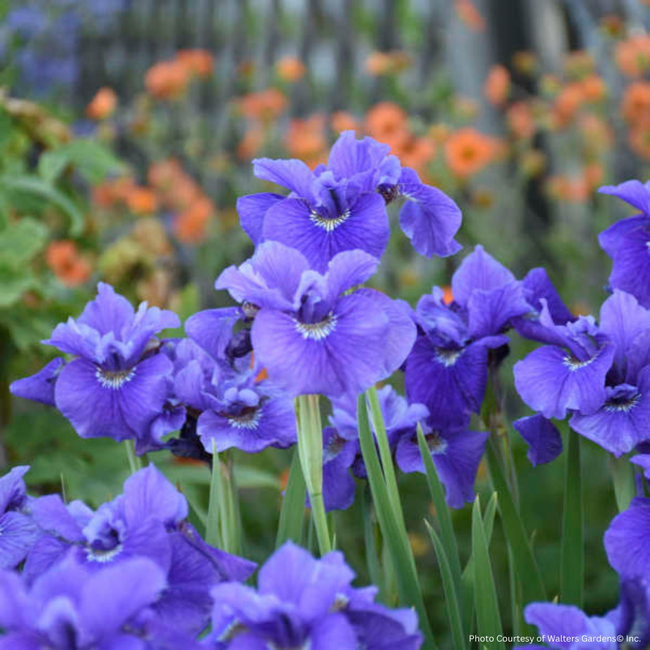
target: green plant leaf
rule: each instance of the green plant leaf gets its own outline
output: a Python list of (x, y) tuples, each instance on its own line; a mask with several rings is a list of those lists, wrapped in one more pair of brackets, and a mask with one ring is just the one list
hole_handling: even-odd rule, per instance
[(434, 547), (442, 576), (445, 595), (445, 600), (454, 646), (457, 650), (462, 650), (466, 648), (468, 636), (464, 635), (463, 622), (458, 597), (458, 592), (452, 571), (443, 544), (437, 534), (425, 519), (425, 523)]
[(29, 262), (45, 246), (48, 234), (47, 229), (41, 222), (29, 217), (23, 217), (8, 228), (0, 232), (0, 257), (3, 261), (15, 264), (21, 264)]
[(492, 571), (483, 521), (481, 514), (479, 497), (477, 495), (472, 512), (472, 552), (474, 559), (473, 567), (474, 579), (474, 594), (477, 622), (478, 636), (486, 636), (495, 638), (490, 645), (491, 650), (505, 650), (505, 643), (497, 641), (497, 637), (502, 634), (502, 627), (495, 584)]
[(295, 448), (290, 468), (287, 487), (283, 498), (276, 541), (276, 549), (290, 539), (298, 545), (302, 545), (305, 513), (306, 486), (297, 449)]
[(582, 608), (584, 574), (584, 536), (580, 447), (580, 436), (570, 428), (568, 434), (568, 445), (563, 520), (560, 602)]

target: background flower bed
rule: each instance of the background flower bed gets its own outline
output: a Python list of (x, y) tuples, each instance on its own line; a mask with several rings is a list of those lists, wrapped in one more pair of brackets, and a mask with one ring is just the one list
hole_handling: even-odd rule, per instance
[[(80, 441), (61, 417), (9, 402), (7, 382), (41, 367), (43, 350), (32, 343), (48, 335), (55, 323), (80, 310), (102, 277), (133, 299), (175, 309), (182, 319), (200, 308), (219, 305), (211, 284), (222, 268), (247, 257), (251, 245), (238, 227), (234, 198), (265, 188), (252, 182), (250, 158), (294, 156), (317, 164), (339, 131), (351, 127), (389, 143), (404, 161), (453, 197), (464, 211), (460, 241), (467, 246), (479, 242), (518, 276), (537, 263), (546, 266), (564, 298), (577, 313), (594, 311), (609, 273), (609, 262), (596, 243), (596, 234), (627, 212), (593, 191), (598, 185), (646, 175), (649, 46), (641, 31), (649, 9), (642, 3), (614, 4), (554, 3), (557, 23), (567, 36), (550, 59), (546, 50), (515, 51), (468, 61), (472, 52), (489, 52), (499, 28), (488, 4), (461, 2), (439, 4), (386, 2), (379, 12), (362, 2), (335, 11), (315, 3), (196, 3), (207, 14), (184, 15), (183, 3), (157, 3), (153, 16), (144, 3), (119, 5), (89, 2), (29, 3), (7, 7), (2, 31), (8, 88), (2, 105), (2, 174), (6, 221), (32, 219), (20, 242), (4, 240), (2, 321), (3, 443), (10, 464), (33, 462), (28, 479), (36, 490), (57, 489), (62, 477), (67, 493), (98, 503), (117, 491), (127, 471), (122, 452), (106, 441)], [(286, 456), (273, 450), (236, 460), (247, 470), (240, 478), (249, 556), (262, 561), (272, 547)], [(515, 452), (520, 466), (528, 529), (537, 531), (535, 547), (552, 593), (558, 560), (563, 468), (557, 464), (532, 471), (526, 464), (524, 446), (517, 441)], [(615, 576), (608, 573), (600, 536), (616, 507), (604, 471), (592, 471), (585, 505), (587, 528), (587, 611), (601, 611), (614, 604)], [(446, 285), (463, 254), (447, 262), (413, 258), (406, 238), (393, 243), (376, 285), (411, 302), (435, 284)], [(424, 484), (420, 477), (401, 477), (413, 547), (422, 552), (425, 594), (432, 604), (442, 597), (435, 562), (422, 525)], [(207, 498), (208, 471), (168, 460), (162, 469), (200, 502)], [(357, 506), (339, 516), (349, 561), (366, 582)], [(603, 469), (603, 455), (583, 444), (585, 467)], [(214, 23), (218, 38), (179, 27)], [(469, 531), (469, 511), (455, 513), (461, 530)], [(519, 340), (511, 358), (521, 358), (529, 348)], [(524, 412), (520, 401), (508, 404), (513, 419)], [(494, 567), (506, 590), (506, 565)], [(204, 55), (178, 54), (200, 46)], [(38, 105), (16, 103), (13, 98), (37, 100)], [(484, 473), (477, 489), (488, 491)], [(420, 29), (423, 14), (432, 32)], [(438, 626), (447, 624), (441, 611)]]

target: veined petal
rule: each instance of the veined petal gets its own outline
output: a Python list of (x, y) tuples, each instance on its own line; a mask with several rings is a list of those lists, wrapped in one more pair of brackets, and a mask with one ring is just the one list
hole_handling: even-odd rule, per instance
[(58, 357), (51, 361), (42, 369), (32, 376), (17, 380), (12, 383), (9, 388), (11, 393), (16, 396), (45, 404), (49, 406), (55, 406), (55, 401), (54, 396), (56, 380), (61, 369), (65, 363), (62, 357)]
[(291, 190), (299, 197), (312, 201), (318, 196), (319, 185), (313, 173), (303, 161), (294, 159), (290, 160), (277, 160), (266, 158), (253, 159), (253, 173), (257, 178), (271, 182)]
[(215, 359), (222, 359), (232, 336), (233, 327), (241, 317), (241, 310), (236, 307), (204, 310), (192, 315), (185, 323), (185, 334)]
[(540, 464), (544, 464), (552, 461), (562, 452), (563, 446), (561, 435), (553, 423), (539, 414), (522, 418), (513, 422), (513, 426), (520, 434), (524, 439), (528, 446), (528, 451), (527, 456), (529, 460), (534, 467)]
[(263, 226), (265, 214), (272, 206), (286, 198), (284, 196), (272, 193), (260, 193), (237, 198), (236, 208), (240, 218), (240, 223), (242, 228), (250, 238), (255, 245), (261, 242), (263, 235)]

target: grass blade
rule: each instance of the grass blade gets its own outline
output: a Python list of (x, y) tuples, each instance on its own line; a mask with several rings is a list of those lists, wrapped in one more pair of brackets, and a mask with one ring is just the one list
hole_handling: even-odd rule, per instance
[(294, 452), (280, 514), (279, 525), (276, 540), (276, 548), (280, 547), (289, 539), (302, 546), (306, 491), (306, 486), (297, 449)]
[(477, 629), (479, 636), (486, 636), (495, 638), (490, 644), (490, 648), (496, 650), (505, 650), (505, 643), (497, 641), (498, 636), (502, 634), (502, 628), (496, 589), (492, 572), (485, 531), (480, 509), (479, 497), (477, 496), (474, 505), (472, 515), (472, 551), (474, 559), (474, 596), (477, 620)]
[(581, 465), (580, 452), (580, 437), (576, 432), (570, 429), (568, 433), (568, 446), (566, 480), (564, 504), (561, 570), (561, 602), (582, 608), (584, 573), (584, 541), (582, 495)]
[(397, 580), (397, 585), (400, 601), (403, 605), (414, 606), (418, 614), (419, 626), (425, 638), (424, 648), (428, 650), (436, 647), (421, 592), (411, 548), (407, 536), (403, 518), (399, 518), (392, 506), (370, 427), (365, 395), (361, 394), (358, 399), (359, 440), (370, 486), (384, 541), (389, 552)]
[(425, 467), (431, 498), (436, 511), (436, 516), (440, 524), (441, 532), (441, 539), (450, 568), (456, 592), (460, 594), (461, 574), (461, 567), (457, 544), (450, 513), (445, 497), (444, 489), (439, 479), (420, 424), (418, 424), (417, 429), (418, 443)]
[(210, 485), (208, 511), (206, 526), (206, 542), (211, 545), (221, 549), (224, 548), (224, 540), (222, 530), (221, 514), (222, 512), (221, 501), (223, 497), (222, 493), (220, 463), (220, 459), (213, 440), (212, 451), (212, 467)]
[(616, 501), (619, 512), (627, 510), (631, 501), (636, 496), (636, 486), (634, 476), (634, 467), (626, 457), (617, 458), (610, 456), (609, 460)]
[(524, 525), (516, 508), (501, 466), (490, 440), (486, 446), (486, 454), (490, 476), (495, 490), (498, 494), (498, 506), (505, 534), (512, 551), (517, 574), (522, 586), (524, 602), (541, 602), (546, 601), (546, 596), (541, 575), (532, 551)]
[(430, 524), (425, 519), (425, 523), (434, 547), (438, 561), (442, 577), (447, 609), (454, 647), (459, 650), (466, 648), (466, 643), (468, 638), (463, 631), (463, 624), (458, 597), (457, 589), (453, 574), (442, 542)]
[(379, 599), (385, 602), (388, 596), (381, 564), (379, 558), (379, 547), (376, 528), (373, 515), (372, 500), (368, 485), (366, 485), (363, 494), (363, 508), (365, 552), (369, 574), (373, 584), (377, 586), (379, 590)]

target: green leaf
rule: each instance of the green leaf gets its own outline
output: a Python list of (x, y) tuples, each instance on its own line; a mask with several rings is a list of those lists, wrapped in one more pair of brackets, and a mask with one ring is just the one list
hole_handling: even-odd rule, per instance
[(379, 588), (379, 600), (386, 602), (388, 598), (388, 593), (384, 578), (385, 576), (379, 557), (378, 533), (373, 515), (372, 500), (369, 486), (367, 483), (364, 488), (363, 509), (365, 553), (368, 570), (372, 583)]
[(8, 260), (0, 258), (0, 308), (6, 308), (18, 302), (24, 293), (36, 287), (38, 283), (36, 278), (29, 268), (18, 268), (14, 265), (8, 264)]
[(502, 628), (496, 589), (494, 581), (483, 522), (480, 507), (479, 498), (477, 495), (472, 512), (472, 551), (474, 559), (474, 595), (476, 611), (478, 636), (494, 637), (494, 641), (490, 642), (490, 648), (494, 650), (505, 649), (505, 644), (496, 640), (498, 636), (502, 634)]
[(631, 501), (636, 494), (636, 488), (634, 476), (634, 467), (629, 461), (627, 457), (616, 458), (610, 455), (609, 462), (617, 506), (620, 512), (627, 510)]
[(582, 608), (584, 574), (584, 537), (580, 446), (580, 436), (573, 430), (569, 428), (566, 477), (564, 501), (560, 599), (562, 603), (575, 605)]
[(83, 231), (84, 227), (84, 216), (72, 200), (66, 195), (48, 183), (39, 178), (26, 175), (4, 175), (0, 177), (0, 186), (8, 192), (32, 196), (50, 202), (69, 218), (70, 222), (70, 233), (74, 236), (80, 235)]
[[(460, 596), (462, 605), (463, 623), (467, 634), (471, 633), (471, 628), (474, 615), (474, 556), (472, 552), (466, 565), (461, 578)], [(489, 549), (492, 537), (494, 522), (497, 506), (497, 495), (495, 491), (492, 496), (486, 509), (483, 521), (486, 540)]]
[(459, 650), (466, 648), (468, 636), (464, 633), (456, 583), (443, 544), (437, 534), (425, 519), (425, 523), (434, 547), (442, 575), (446, 606), (453, 639), (454, 647)]
[(440, 524), (442, 542), (450, 568), (455, 590), (459, 593), (461, 580), (461, 567), (457, 544), (452, 522), (450, 511), (445, 498), (444, 489), (440, 481), (419, 422), (417, 428), (418, 443), (425, 467), (430, 494), (436, 511), (436, 516)]
[(208, 511), (206, 525), (206, 532), (205, 541), (209, 544), (222, 549), (224, 545), (224, 541), (222, 533), (222, 523), (221, 519), (222, 509), (221, 502), (223, 498), (223, 492), (221, 482), (220, 460), (213, 440), (212, 451), (212, 465), (210, 485)]
[(58, 180), (63, 171), (70, 161), (66, 152), (62, 149), (44, 152), (40, 157), (38, 163), (38, 172), (42, 179), (48, 183), (53, 183)]
[(289, 474), (288, 482), (283, 499), (276, 541), (276, 549), (290, 539), (300, 545), (302, 544), (304, 524), (306, 486), (297, 448), (294, 452)]
[(377, 453), (374, 437), (371, 430), (366, 403), (366, 394), (360, 394), (358, 400), (358, 416), (359, 440), (371, 490), (384, 542), (390, 554), (397, 581), (397, 586), (401, 604), (415, 607), (418, 614), (419, 624), (425, 638), (425, 649), (436, 648), (427, 614), (418, 579), (411, 547), (407, 536), (403, 518), (399, 517), (397, 511), (393, 508)]
[(23, 217), (4, 230), (0, 231), (0, 257), (3, 261), (17, 264), (28, 263), (43, 248), (47, 240), (48, 230), (41, 222), (29, 217)]
[(541, 575), (532, 551), (524, 525), (516, 508), (501, 466), (490, 440), (486, 446), (486, 454), (490, 476), (495, 490), (498, 494), (498, 507), (506, 537), (511, 547), (517, 573), (522, 585), (524, 602), (546, 602), (546, 596)]

